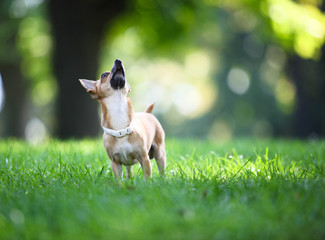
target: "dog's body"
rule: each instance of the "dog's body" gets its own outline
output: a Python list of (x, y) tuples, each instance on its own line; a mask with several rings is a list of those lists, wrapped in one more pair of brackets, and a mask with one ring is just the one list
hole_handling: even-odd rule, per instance
[(104, 130), (103, 139), (104, 146), (111, 161), (112, 170), (117, 178), (122, 177), (122, 165), (125, 165), (127, 169), (127, 177), (130, 178), (132, 174), (132, 165), (136, 163), (140, 163), (143, 169), (145, 178), (151, 177), (152, 173), (150, 159), (155, 158), (161, 176), (163, 176), (166, 165), (165, 140), (165, 134), (159, 122), (151, 113), (153, 109), (154, 105), (149, 106), (144, 112), (134, 114), (130, 99), (127, 98), (127, 95), (130, 91), (130, 87), (126, 81), (124, 69), (121, 60), (116, 60), (111, 71), (103, 73), (101, 79), (96, 81), (84, 80), (79, 80), (84, 88), (90, 93), (92, 97), (96, 99), (100, 102), (102, 111), (101, 119), (101, 123)]

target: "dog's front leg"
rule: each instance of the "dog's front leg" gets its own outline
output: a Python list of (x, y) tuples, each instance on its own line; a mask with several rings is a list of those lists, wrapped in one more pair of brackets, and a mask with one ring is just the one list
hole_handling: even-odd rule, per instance
[(143, 153), (140, 157), (140, 161), (139, 161), (142, 167), (144, 174), (145, 179), (148, 179), (152, 177), (152, 170), (150, 161), (149, 157), (147, 153)]
[(116, 161), (111, 161), (111, 167), (116, 178), (121, 178), (123, 177), (122, 166), (121, 164), (114, 162)]

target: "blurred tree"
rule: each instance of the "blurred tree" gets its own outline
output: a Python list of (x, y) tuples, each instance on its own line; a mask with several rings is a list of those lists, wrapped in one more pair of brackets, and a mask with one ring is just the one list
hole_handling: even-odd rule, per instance
[(28, 89), (27, 81), (24, 78), (20, 68), (21, 60), (21, 55), (18, 49), (16, 40), (20, 22), (22, 16), (18, 13), (14, 12), (13, 6), (14, 2), (9, 0), (2, 0), (0, 3), (0, 29), (1, 27), (0, 36), (0, 72), (2, 76), (4, 90), (6, 95), (4, 107), (3, 111), (1, 112), (0, 119), (3, 123), (2, 125), (3, 129), (3, 135), (5, 136), (24, 137), (24, 131), (27, 120), (27, 100), (26, 93)]
[(53, 58), (54, 64), (54, 74), (58, 82), (57, 124), (58, 125), (57, 136), (61, 138), (92, 136), (97, 136), (99, 127), (97, 104), (95, 101), (91, 101), (80, 85), (78, 79), (83, 78), (94, 79), (98, 73), (99, 57), (103, 35), (114, 19), (126, 10), (125, 0), (114, 1), (100, 0), (49, 0), (49, 10), (54, 42)]
[[(325, 66), (325, 48), (324, 44), (320, 52), (321, 57), (318, 61), (308, 60), (303, 58), (298, 55), (291, 55), (288, 61), (288, 74), (295, 84), (297, 93), (297, 104), (295, 112), (293, 116), (294, 128), (293, 134), (298, 137), (308, 137), (311, 135), (316, 135), (325, 136)], [(325, 1), (322, 1), (321, 10), (325, 13)]]
[[(98, 72), (100, 57), (115, 55), (133, 61), (144, 59), (154, 62), (158, 55), (178, 62), (180, 66), (185, 66), (188, 56), (192, 54), (191, 62), (199, 54), (193, 55), (193, 51), (204, 50), (207, 54), (203, 56), (203, 61), (211, 65), (209, 75), (214, 82), (204, 80), (210, 84), (215, 84), (217, 99), (209, 113), (189, 123), (181, 126), (175, 124), (169, 128), (176, 134), (204, 136), (230, 127), (235, 135), (251, 135), (254, 128), (262, 132), (269, 128), (276, 135), (291, 135), (305, 137), (313, 133), (325, 135), (325, 111), (323, 107), (325, 99), (324, 49), (325, 29), (324, 1), (316, 0), (231, 0), (227, 1), (213, 0), (184, 0), (180, 1), (168, 0), (162, 1), (140, 0), (107, 1), (103, 0), (50, 0), (44, 1), (2, 0), (0, 14), (0, 68), (6, 93), (6, 105), (1, 117), (5, 122), (5, 131), (7, 135), (22, 136), (26, 122), (27, 90), (32, 89), (32, 103), (45, 110), (39, 112), (39, 117), (48, 110), (48, 106), (53, 104), (54, 93), (48, 98), (45, 94), (54, 86), (48, 61), (53, 41), (53, 56), (54, 74), (58, 83), (56, 114), (57, 122), (57, 136), (62, 138), (90, 136), (96, 136), (99, 130), (97, 109), (98, 105), (95, 101), (91, 101), (78, 82), (79, 78), (95, 79)], [(48, 34), (47, 22), (43, 15), (35, 18), (22, 14), (19, 4), (35, 4), (48, 6), (53, 39)], [(111, 47), (102, 48), (105, 36), (111, 42), (120, 42), (118, 46), (109, 44)], [(25, 29), (21, 37), (21, 50), (17, 50), (16, 39), (21, 29)], [(180, 114), (174, 107), (167, 115), (175, 115)], [(21, 57), (23, 57), (23, 72), (21, 72)], [(34, 80), (26, 82), (23, 76)], [(191, 73), (202, 69), (191, 69)], [(171, 69), (168, 76), (176, 72)], [(193, 77), (197, 81), (203, 81), (198, 77)], [(44, 122), (50, 126), (54, 122)], [(35, 54), (29, 53), (30, 47)], [(112, 65), (104, 66), (108, 70)], [(21, 24), (21, 17), (26, 17)], [(42, 32), (41, 36), (32, 37)], [(100, 52), (104, 49), (108, 54)], [(119, 18), (120, 14), (128, 12)]]
[[(194, 120), (189, 128), (187, 124), (174, 127), (173, 134), (206, 136), (217, 119), (220, 119), (233, 130), (235, 135), (249, 135), (254, 131), (263, 133), (268, 132), (277, 136), (291, 136), (306, 137), (313, 134), (320, 135), (325, 135), (325, 109), (321, 107), (325, 100), (324, 89), (324, 56), (325, 24), (324, 5), (323, 1), (264, 0), (260, 1), (234, 0), (225, 1), (213, 0), (197, 1), (193, 0), (175, 1), (170, 0), (162, 1), (139, 0), (134, 2), (136, 11), (124, 21), (124, 27), (119, 31), (122, 33), (129, 28), (142, 38), (137, 49), (137, 55), (146, 55), (150, 58), (154, 59), (156, 55), (171, 56), (181, 62), (194, 47), (208, 50), (214, 58), (214, 79), (218, 89), (218, 99), (210, 113), (199, 119)], [(247, 87), (245, 91), (239, 88), (243, 80)]]

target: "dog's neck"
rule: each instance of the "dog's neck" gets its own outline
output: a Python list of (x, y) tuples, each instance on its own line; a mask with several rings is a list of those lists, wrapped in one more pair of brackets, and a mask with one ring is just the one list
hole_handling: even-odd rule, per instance
[(108, 128), (115, 130), (120, 130), (125, 128), (129, 126), (131, 121), (132, 121), (133, 115), (133, 110), (130, 99), (129, 99), (120, 91), (118, 90), (111, 96), (100, 100), (102, 110), (101, 121), (102, 126)]

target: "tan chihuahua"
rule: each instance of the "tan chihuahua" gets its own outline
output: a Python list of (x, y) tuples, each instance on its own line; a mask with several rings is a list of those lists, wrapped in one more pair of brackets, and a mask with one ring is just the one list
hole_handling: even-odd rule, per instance
[(144, 112), (134, 113), (130, 99), (126, 97), (130, 91), (130, 87), (126, 80), (124, 67), (121, 60), (116, 59), (110, 72), (104, 72), (99, 80), (95, 81), (80, 79), (82, 86), (90, 93), (91, 97), (99, 101), (102, 110), (101, 119), (102, 128), (104, 129), (103, 140), (104, 146), (111, 161), (111, 166), (115, 176), (119, 178), (123, 176), (122, 165), (125, 165), (127, 170), (127, 178), (132, 177), (132, 164), (140, 163), (144, 173), (146, 180), (152, 176), (152, 171), (150, 159), (155, 158), (159, 171), (160, 175), (164, 177), (164, 171), (166, 167), (165, 136), (163, 129), (157, 119), (151, 113), (155, 104), (150, 105)]

